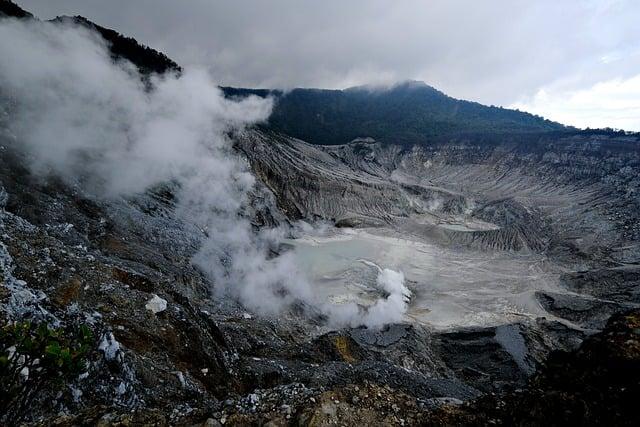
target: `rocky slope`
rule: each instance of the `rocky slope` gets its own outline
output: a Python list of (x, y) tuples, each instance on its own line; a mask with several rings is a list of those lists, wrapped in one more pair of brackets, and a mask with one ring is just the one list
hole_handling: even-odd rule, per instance
[(516, 141), (483, 144), (464, 140), (453, 140), (446, 144), (406, 148), (372, 142), (358, 142), (340, 146), (315, 146), (287, 137), (256, 131), (241, 140), (240, 147), (251, 160), (255, 172), (275, 194), (280, 208), (292, 218), (327, 219), (343, 226), (384, 226), (450, 247), (460, 246), (486, 251), (534, 252), (542, 254), (556, 265), (560, 281), (570, 295), (538, 294), (539, 300), (546, 310), (584, 327), (601, 327), (612, 312), (638, 304), (639, 245), (640, 231), (638, 219), (640, 182), (636, 173), (640, 160), (640, 146), (635, 138), (591, 136), (541, 137), (531, 145)]
[[(39, 423), (112, 422), (197, 423), (209, 418), (231, 422), (346, 422), (355, 419), (394, 423), (419, 423), (432, 409), (448, 402), (462, 402), (488, 392), (502, 392), (524, 386), (553, 349), (575, 350), (588, 331), (601, 328), (609, 315), (637, 303), (637, 275), (633, 229), (615, 221), (634, 213), (610, 214), (620, 204), (620, 195), (606, 197), (596, 191), (608, 181), (563, 187), (540, 184), (532, 191), (522, 175), (503, 185), (510, 191), (539, 201), (544, 188), (549, 188), (556, 202), (544, 210), (521, 195), (500, 204), (500, 211), (488, 209), (496, 203), (482, 200), (477, 192), (467, 195), (435, 185), (407, 184), (395, 171), (429, 163), (423, 148), (409, 151), (369, 144), (324, 148), (260, 131), (250, 131), (238, 137), (237, 143), (252, 160), (255, 173), (273, 193), (278, 204), (290, 218), (328, 218), (344, 225), (370, 224), (408, 228), (413, 217), (429, 211), (428, 200), (434, 193), (445, 200), (435, 209), (440, 217), (455, 220), (481, 212), (482, 218), (512, 229), (507, 237), (461, 238), (456, 230), (436, 232), (439, 224), (428, 224), (417, 232), (448, 244), (478, 245), (485, 250), (539, 250), (567, 268), (562, 281), (576, 294), (571, 297), (540, 294), (540, 301), (550, 313), (570, 321), (574, 327), (543, 319), (511, 325), (436, 333), (420, 326), (396, 325), (379, 332), (363, 329), (330, 332), (320, 323), (292, 314), (276, 319), (254, 317), (232, 301), (211, 299), (209, 282), (188, 262), (202, 237), (200, 230), (173, 218), (170, 192), (155, 191), (133, 199), (107, 202), (95, 199), (52, 178), (42, 181), (23, 168), (20, 156), (5, 139), (1, 156), (3, 280), (2, 307), (7, 320), (28, 318), (61, 325), (90, 324), (97, 340), (86, 371), (61, 390), (51, 388), (34, 402), (28, 420)], [(430, 168), (454, 177), (457, 168), (486, 171), (487, 182), (479, 182), (480, 172), (475, 172), (474, 185), (495, 189), (500, 165), (460, 165), (455, 155)], [(591, 240), (579, 221), (569, 230), (571, 209), (584, 209), (593, 219), (588, 231), (601, 230), (602, 236)], [(157, 294), (168, 306), (157, 314), (144, 307)], [(589, 200), (601, 201), (602, 210), (584, 207)], [(511, 159), (519, 170), (531, 163)], [(476, 205), (467, 210), (471, 194)], [(438, 157), (453, 150), (444, 146)], [(285, 185), (294, 179), (300, 186)], [(537, 240), (526, 238), (533, 231)]]
[[(209, 282), (188, 262), (202, 236), (199, 230), (172, 218), (170, 201), (160, 193), (150, 193), (134, 199), (106, 203), (66, 187), (54, 178), (42, 182), (19, 165), (23, 162), (5, 140), (0, 158), (2, 190), (2, 311), (5, 322), (26, 319), (55, 326), (90, 325), (96, 340), (85, 372), (73, 378), (61, 390), (51, 384), (32, 403), (26, 422), (53, 423), (52, 413), (60, 424), (100, 419), (109, 423), (136, 409), (139, 420), (167, 423), (197, 422), (209, 418), (252, 421), (301, 417), (336, 393), (363, 391), (372, 395), (361, 402), (373, 418), (381, 415), (382, 400), (407, 396), (416, 414), (441, 402), (466, 400), (486, 391), (522, 383), (551, 347), (572, 347), (575, 334), (563, 326), (541, 320), (535, 327), (510, 326), (515, 343), (526, 343), (526, 356), (496, 337), (501, 335), (495, 329), (439, 334), (411, 325), (396, 325), (379, 332), (363, 329), (330, 332), (320, 324), (292, 314), (275, 319), (254, 317), (232, 301), (211, 299)], [(145, 307), (156, 295), (166, 302), (166, 309), (156, 312)], [(404, 416), (400, 413), (392, 416), (396, 423)], [(5, 416), (27, 416), (8, 412)]]
[[(276, 317), (256, 316), (231, 299), (215, 297), (214, 285), (190, 262), (206, 234), (176, 214), (175, 189), (169, 183), (130, 198), (99, 199), (54, 177), (33, 176), (18, 139), (2, 129), (0, 135), (0, 308), (3, 332), (26, 320), (48, 325), (60, 336), (83, 325), (92, 332), (81, 372), (65, 371), (64, 381), (40, 376), (37, 362), (19, 376), (26, 385), (37, 380), (37, 394), (3, 395), (0, 424), (71, 425), (214, 425), (225, 424), (318, 425), (366, 423), (399, 425), (454, 424), (631, 423), (639, 379), (638, 328), (640, 269), (639, 189), (640, 145), (635, 136), (579, 133), (529, 133), (525, 135), (443, 136), (412, 147), (365, 138), (345, 145), (315, 146), (264, 127), (233, 134), (237, 155), (245, 157), (258, 181), (246, 213), (256, 229), (300, 220), (326, 220), (340, 227), (372, 227), (413, 236), (447, 248), (506, 254), (537, 253), (562, 284), (563, 293), (538, 292), (537, 300), (549, 315), (496, 326), (437, 331), (422, 324), (394, 324), (379, 330), (362, 328), (333, 330), (322, 317), (308, 317), (298, 306)], [(2, 354), (16, 354), (16, 335), (2, 333)], [(19, 17), (20, 10), (3, 0), (1, 10)], [(119, 55), (134, 55), (138, 50), (124, 50)], [(46, 355), (59, 355), (49, 346)]]

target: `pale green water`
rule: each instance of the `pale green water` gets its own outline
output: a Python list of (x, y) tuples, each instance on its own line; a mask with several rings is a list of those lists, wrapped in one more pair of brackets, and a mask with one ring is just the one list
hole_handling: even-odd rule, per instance
[(362, 261), (373, 262), (381, 267), (402, 271), (407, 279), (407, 285), (415, 294), (406, 319), (425, 323), (439, 329), (457, 326), (471, 326), (492, 325), (519, 320), (524, 316), (535, 317), (548, 315), (535, 300), (534, 293), (537, 289), (561, 292), (557, 284), (557, 274), (551, 272), (552, 268), (541, 255), (446, 249), (432, 244), (381, 234), (381, 230), (346, 230), (326, 238), (307, 237), (289, 241), (294, 245), (300, 268), (306, 272), (319, 294), (334, 302), (357, 301), (366, 305), (380, 296), (373, 291), (377, 270)]

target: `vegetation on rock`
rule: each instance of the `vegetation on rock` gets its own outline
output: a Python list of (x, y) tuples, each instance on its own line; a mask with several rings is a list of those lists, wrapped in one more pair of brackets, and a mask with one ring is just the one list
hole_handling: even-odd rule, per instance
[(59, 390), (75, 376), (81, 374), (86, 367), (88, 354), (95, 345), (92, 331), (85, 325), (67, 329), (50, 327), (44, 323), (25, 322), (6, 322), (0, 329), (0, 388), (2, 392), (0, 396), (0, 421), (9, 425), (19, 421), (32, 401), (44, 390)]
[(289, 92), (223, 88), (227, 96), (240, 97), (249, 95), (272, 96), (277, 100), (268, 125), (275, 130), (315, 144), (345, 144), (357, 138), (370, 137), (380, 142), (405, 144), (421, 144), (443, 135), (546, 132), (568, 130), (565, 126), (528, 113), (494, 106), (485, 106), (478, 103), (455, 99), (421, 82), (407, 82), (388, 88), (375, 88), (359, 87), (340, 90), (296, 89)]

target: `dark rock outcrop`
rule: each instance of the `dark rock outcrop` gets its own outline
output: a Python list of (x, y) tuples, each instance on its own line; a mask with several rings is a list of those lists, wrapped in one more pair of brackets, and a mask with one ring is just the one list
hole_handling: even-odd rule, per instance
[(26, 18), (33, 18), (33, 15), (23, 9), (11, 0), (0, 0), (0, 17), (5, 16), (10, 17), (21, 18), (19, 19)]
[(487, 396), (466, 405), (454, 407), (445, 407), (426, 415), (422, 422), (437, 425), (485, 425), (489, 424), (508, 425), (636, 425), (636, 399), (640, 389), (640, 312), (632, 311), (612, 316), (602, 333), (588, 337), (578, 350), (571, 352), (558, 352), (551, 355), (543, 368), (529, 380), (527, 387), (504, 396)]

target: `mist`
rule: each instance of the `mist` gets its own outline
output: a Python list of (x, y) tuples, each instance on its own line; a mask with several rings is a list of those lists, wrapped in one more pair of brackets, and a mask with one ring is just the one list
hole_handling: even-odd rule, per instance
[(172, 182), (177, 184), (177, 214), (180, 219), (197, 225), (203, 232), (202, 245), (192, 261), (211, 278), (216, 296), (234, 298), (257, 314), (272, 315), (298, 304), (326, 315), (331, 325), (366, 325), (378, 327), (389, 321), (399, 321), (407, 308), (402, 295), (403, 277), (382, 271), (380, 285), (388, 294), (368, 310), (354, 305), (332, 306), (316, 298), (303, 272), (299, 271), (293, 252), (270, 259), (267, 254), (284, 236), (284, 230), (264, 230), (257, 234), (242, 213), (255, 180), (246, 161), (233, 150), (230, 134), (267, 119), (272, 109), (272, 100), (252, 97), (239, 101), (226, 99), (205, 69), (187, 68), (179, 75), (150, 76), (145, 83), (133, 65), (123, 60), (113, 62), (102, 39), (88, 30), (68, 23), (27, 22), (5, 19), (0, 22), (0, 56), (11, 59), (0, 63), (0, 96), (10, 100), (8, 127), (29, 157), (31, 170), (39, 176), (58, 175), (68, 184), (105, 199), (132, 196), (159, 184)]
[[(303, 87), (340, 88), (366, 84), (389, 83), (407, 80), (422, 80), (452, 96), (497, 105), (525, 104), (543, 88), (550, 94), (563, 95), (614, 79), (630, 79), (638, 74), (640, 59), (638, 43), (640, 28), (637, 24), (640, 8), (638, 1), (628, 0), (551, 1), (496, 0), (481, 2), (438, 0), (319, 2), (283, 0), (272, 2), (241, 0), (232, 2), (149, 0), (126, 1), (122, 0), (21, 0), (22, 5), (42, 18), (52, 18), (61, 14), (84, 16), (104, 26), (115, 28), (161, 50), (182, 64), (206, 64), (223, 84), (229, 86), (279, 88)], [(552, 112), (539, 99), (535, 106), (546, 116)]]

